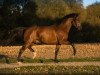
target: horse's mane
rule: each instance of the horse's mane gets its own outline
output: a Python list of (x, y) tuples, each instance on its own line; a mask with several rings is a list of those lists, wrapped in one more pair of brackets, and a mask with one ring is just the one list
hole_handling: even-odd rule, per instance
[(60, 19), (59, 19), (57, 24), (59, 24), (65, 20), (69, 18), (75, 18), (79, 16), (79, 13), (72, 13), (70, 14), (69, 14)]
[(70, 18), (75, 18), (79, 16), (79, 14), (77, 13), (72, 13), (70, 14), (69, 14), (63, 17), (62, 20)]

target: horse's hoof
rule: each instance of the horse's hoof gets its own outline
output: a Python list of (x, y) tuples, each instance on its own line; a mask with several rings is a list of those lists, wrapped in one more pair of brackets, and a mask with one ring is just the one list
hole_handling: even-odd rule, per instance
[(43, 63), (43, 60), (40, 59), (40, 63)]
[(58, 60), (54, 60), (55, 64), (56, 63), (60, 62)]
[(11, 64), (10, 63), (7, 59), (6, 62), (7, 64)]
[(37, 53), (35, 52), (34, 51), (34, 56), (31, 58), (34, 59), (35, 58)]
[(18, 65), (22, 65), (22, 62), (18, 61), (17, 63)]

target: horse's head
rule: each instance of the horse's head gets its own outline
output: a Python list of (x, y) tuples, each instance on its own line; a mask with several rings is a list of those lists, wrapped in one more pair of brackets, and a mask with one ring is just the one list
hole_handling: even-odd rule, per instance
[(81, 22), (80, 21), (79, 14), (78, 13), (74, 13), (73, 16), (72, 25), (74, 25), (78, 30), (82, 30)]

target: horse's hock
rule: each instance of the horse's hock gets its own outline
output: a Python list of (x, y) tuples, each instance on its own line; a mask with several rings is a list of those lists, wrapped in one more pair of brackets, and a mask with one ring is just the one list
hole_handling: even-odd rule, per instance
[[(58, 55), (58, 59), (63, 59), (70, 58), (74, 56), (75, 58), (79, 58), (94, 57), (100, 57), (100, 44), (75, 44), (75, 47), (77, 51), (75, 57), (73, 54), (73, 49), (71, 45), (61, 45)], [(36, 54), (36, 57), (34, 58), (41, 59), (39, 58), (43, 59), (41, 58), (46, 59), (53, 59), (54, 57), (55, 51), (55, 47), (57, 46), (53, 45), (38, 45), (31, 47), (35, 50)], [(18, 55), (19, 49), (22, 47), (20, 46), (0, 46), (0, 55), (6, 55), (10, 57), (17, 57)], [(32, 58), (34, 55), (34, 53), (30, 52), (31, 51), (27, 49), (22, 55), (23, 57), (27, 57)]]

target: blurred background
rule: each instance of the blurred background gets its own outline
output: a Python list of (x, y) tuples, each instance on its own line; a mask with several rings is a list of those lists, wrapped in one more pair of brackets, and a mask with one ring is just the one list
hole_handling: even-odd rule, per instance
[(60, 19), (66, 15), (72, 13), (80, 13), (80, 18), (82, 25), (83, 28), (81, 32), (78, 31), (73, 27), (69, 35), (69, 39), (71, 42), (80, 43), (99, 43), (100, 41), (100, 0), (0, 0), (0, 41), (1, 45), (8, 44), (6, 43), (14, 45), (15, 44), (22, 44), (23, 42), (23, 36), (24, 30), (28, 27), (36, 25), (51, 25), (59, 21), (59, 19)]

